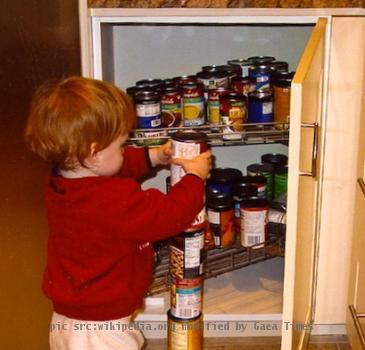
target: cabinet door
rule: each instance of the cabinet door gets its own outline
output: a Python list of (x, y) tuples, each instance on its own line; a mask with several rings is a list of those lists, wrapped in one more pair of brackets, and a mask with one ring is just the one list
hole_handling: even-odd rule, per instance
[(315, 271), (317, 246), (318, 212), (320, 197), (321, 160), (319, 151), (321, 150), (322, 100), (324, 73), (326, 19), (319, 19), (314, 29), (302, 56), (292, 83), (290, 115), (289, 170), (288, 195), (288, 207), (283, 307), (282, 349), (300, 349), (305, 348), (313, 319), (313, 294), (315, 286)]

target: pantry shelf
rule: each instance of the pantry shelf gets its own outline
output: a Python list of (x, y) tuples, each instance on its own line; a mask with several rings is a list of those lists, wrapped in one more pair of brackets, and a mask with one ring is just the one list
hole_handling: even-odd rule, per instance
[(234, 131), (234, 139), (228, 139), (228, 137), (232, 137), (232, 135), (227, 136), (224, 129), (228, 127), (224, 125), (206, 125), (194, 127), (174, 127), (150, 129), (136, 129), (133, 136), (129, 138), (129, 143), (138, 145), (139, 146), (153, 146), (162, 143), (166, 140), (170, 139), (173, 134), (180, 130), (193, 130), (202, 132), (206, 134), (209, 144), (213, 146), (251, 145), (259, 144), (282, 143), (287, 144), (289, 137), (289, 123), (247, 123), (241, 125), (243, 131)]
[[(204, 271), (202, 277), (204, 279), (215, 277), (224, 273), (239, 269), (246, 266), (266, 260), (279, 256), (284, 256), (285, 244), (285, 238), (283, 234), (271, 235), (269, 239), (265, 242), (249, 248), (243, 247), (237, 242), (232, 247), (212, 249), (205, 251), (203, 262)], [(170, 290), (169, 261), (169, 257), (168, 244), (163, 244), (158, 251), (158, 256), (153, 276), (153, 281), (147, 295), (155, 295)]]

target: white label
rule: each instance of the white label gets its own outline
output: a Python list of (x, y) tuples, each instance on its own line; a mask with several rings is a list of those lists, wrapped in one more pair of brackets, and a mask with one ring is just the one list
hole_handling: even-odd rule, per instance
[(173, 311), (174, 316), (182, 318), (192, 318), (197, 316), (200, 314), (201, 304), (201, 288), (199, 287), (189, 289), (181, 289), (177, 288), (176, 293), (176, 305)]
[(147, 116), (145, 117), (159, 115), (160, 113), (160, 104), (158, 103), (156, 104), (137, 104), (136, 107), (137, 116)]
[(267, 210), (253, 211), (249, 211), (241, 208), (241, 244), (244, 246), (251, 246), (255, 244), (261, 243), (265, 241), (265, 231), (267, 220)]
[(263, 114), (271, 114), (273, 109), (273, 105), (272, 102), (264, 102), (262, 105)]
[(217, 212), (211, 210), (206, 211), (208, 212), (208, 219), (209, 223), (215, 224), (219, 225), (220, 223), (220, 214), (221, 213)]
[(201, 249), (202, 245), (201, 241), (203, 240), (203, 245), (204, 243), (204, 237), (201, 233), (201, 235), (193, 237), (186, 237), (185, 240), (185, 268), (194, 268), (200, 265), (201, 256)]

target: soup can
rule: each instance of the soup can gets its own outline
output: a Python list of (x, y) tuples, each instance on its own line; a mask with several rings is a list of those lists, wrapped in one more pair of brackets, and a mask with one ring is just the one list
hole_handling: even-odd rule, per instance
[(215, 246), (219, 248), (230, 247), (235, 241), (234, 214), (234, 200), (230, 197), (220, 197), (212, 197), (208, 199), (206, 204), (209, 224), (210, 225), (210, 229), (214, 237)]
[(207, 111), (208, 119), (209, 123), (213, 126), (222, 124), (221, 123), (221, 119), (219, 107), (219, 100), (220, 96), (229, 92), (230, 91), (226, 89), (228, 88), (221, 87), (216, 89), (210, 90), (208, 92)]
[(264, 176), (258, 175), (253, 176), (247, 175), (249, 176), (243, 176), (239, 178), (236, 182), (237, 183), (246, 184), (250, 184), (256, 186), (257, 190), (257, 195), (259, 198), (266, 199), (267, 197), (267, 180)]
[(203, 84), (199, 83), (188, 82), (183, 85), (183, 125), (188, 127), (199, 126), (205, 124), (205, 107), (204, 88)]
[(176, 127), (181, 125), (182, 119), (182, 94), (181, 89), (174, 87), (169, 86), (162, 89), (161, 94), (161, 114), (162, 124), (166, 127)]
[(248, 116), (247, 123), (260, 123), (273, 122), (273, 95), (271, 91), (255, 91), (248, 94)]
[(240, 206), (241, 228), (241, 245), (245, 247), (249, 247), (260, 248), (262, 247), (261, 243), (263, 243), (267, 240), (268, 236), (268, 214), (269, 208), (268, 201), (264, 199), (256, 197), (256, 198), (253, 197), (242, 201)]
[(247, 77), (248, 75), (248, 68), (253, 64), (251, 60), (247, 59), (232, 59), (227, 62), (228, 65), (239, 65), (241, 68), (242, 73), (241, 76), (243, 77)]
[(237, 77), (233, 78), (231, 82), (231, 86), (234, 91), (247, 97), (249, 93), (255, 90), (255, 84), (253, 80), (249, 77), (248, 76), (244, 77)]
[(264, 164), (260, 163), (255, 163), (247, 166), (247, 175), (250, 176), (264, 176), (266, 179), (266, 197), (262, 194), (263, 195), (259, 195), (259, 197), (266, 198), (270, 200), (274, 198), (273, 197), (274, 191), (273, 192), (274, 184), (274, 168), (271, 164), (265, 163)]
[(184, 319), (190, 319), (199, 316), (201, 312), (202, 290), (203, 287), (202, 278), (198, 277), (199, 278), (180, 279), (173, 276), (171, 278), (171, 290), (170, 288), (171, 296), (171, 309), (170, 309), (172, 316)]
[(184, 75), (180, 76), (172, 78), (172, 80), (175, 84), (176, 86), (181, 87), (187, 83), (197, 83), (198, 81), (196, 76), (194, 75)]
[(246, 99), (242, 94), (234, 93), (228, 93), (220, 96), (220, 112), (222, 124), (226, 126), (223, 129), (223, 140), (239, 140), (242, 138), (243, 124), (245, 123), (246, 119), (247, 110)]
[(228, 83), (230, 84), (232, 78), (242, 76), (242, 69), (240, 65), (230, 65), (226, 64), (228, 65), (216, 65), (204, 66), (202, 67), (202, 71), (223, 71), (228, 73)]
[(210, 177), (207, 181), (207, 188), (209, 192), (216, 192), (228, 194), (231, 194), (232, 184), (233, 186), (234, 182), (242, 176), (242, 172), (238, 169), (232, 168), (213, 168), (210, 173)]
[(203, 272), (202, 251), (204, 247), (204, 229), (186, 232), (172, 238), (169, 245), (169, 265), (170, 275), (180, 279), (193, 278), (201, 276)]
[(216, 70), (218, 71), (211, 70), (213, 71), (202, 71), (197, 73), (196, 75), (199, 82), (203, 84), (206, 90), (211, 90), (216, 89), (221, 87), (226, 88), (228, 88), (228, 76), (229, 76), (228, 72), (224, 71)]
[(191, 319), (185, 319), (174, 317), (171, 313), (170, 309), (167, 314), (168, 324), (168, 350), (201, 350), (203, 347), (203, 330), (204, 326), (203, 321), (202, 314)]
[(268, 65), (255, 65), (250, 67), (249, 68), (249, 77), (251, 78), (255, 85), (255, 90), (257, 91), (261, 91), (270, 90), (271, 86), (271, 79), (272, 71)]

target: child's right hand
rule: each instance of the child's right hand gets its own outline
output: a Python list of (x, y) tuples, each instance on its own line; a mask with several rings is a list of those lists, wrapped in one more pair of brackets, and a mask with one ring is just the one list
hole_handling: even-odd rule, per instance
[(210, 171), (212, 168), (212, 156), (211, 151), (207, 151), (203, 153), (192, 159), (172, 158), (170, 163), (182, 166), (184, 170), (187, 174), (194, 174), (201, 178), (204, 182), (209, 175)]

